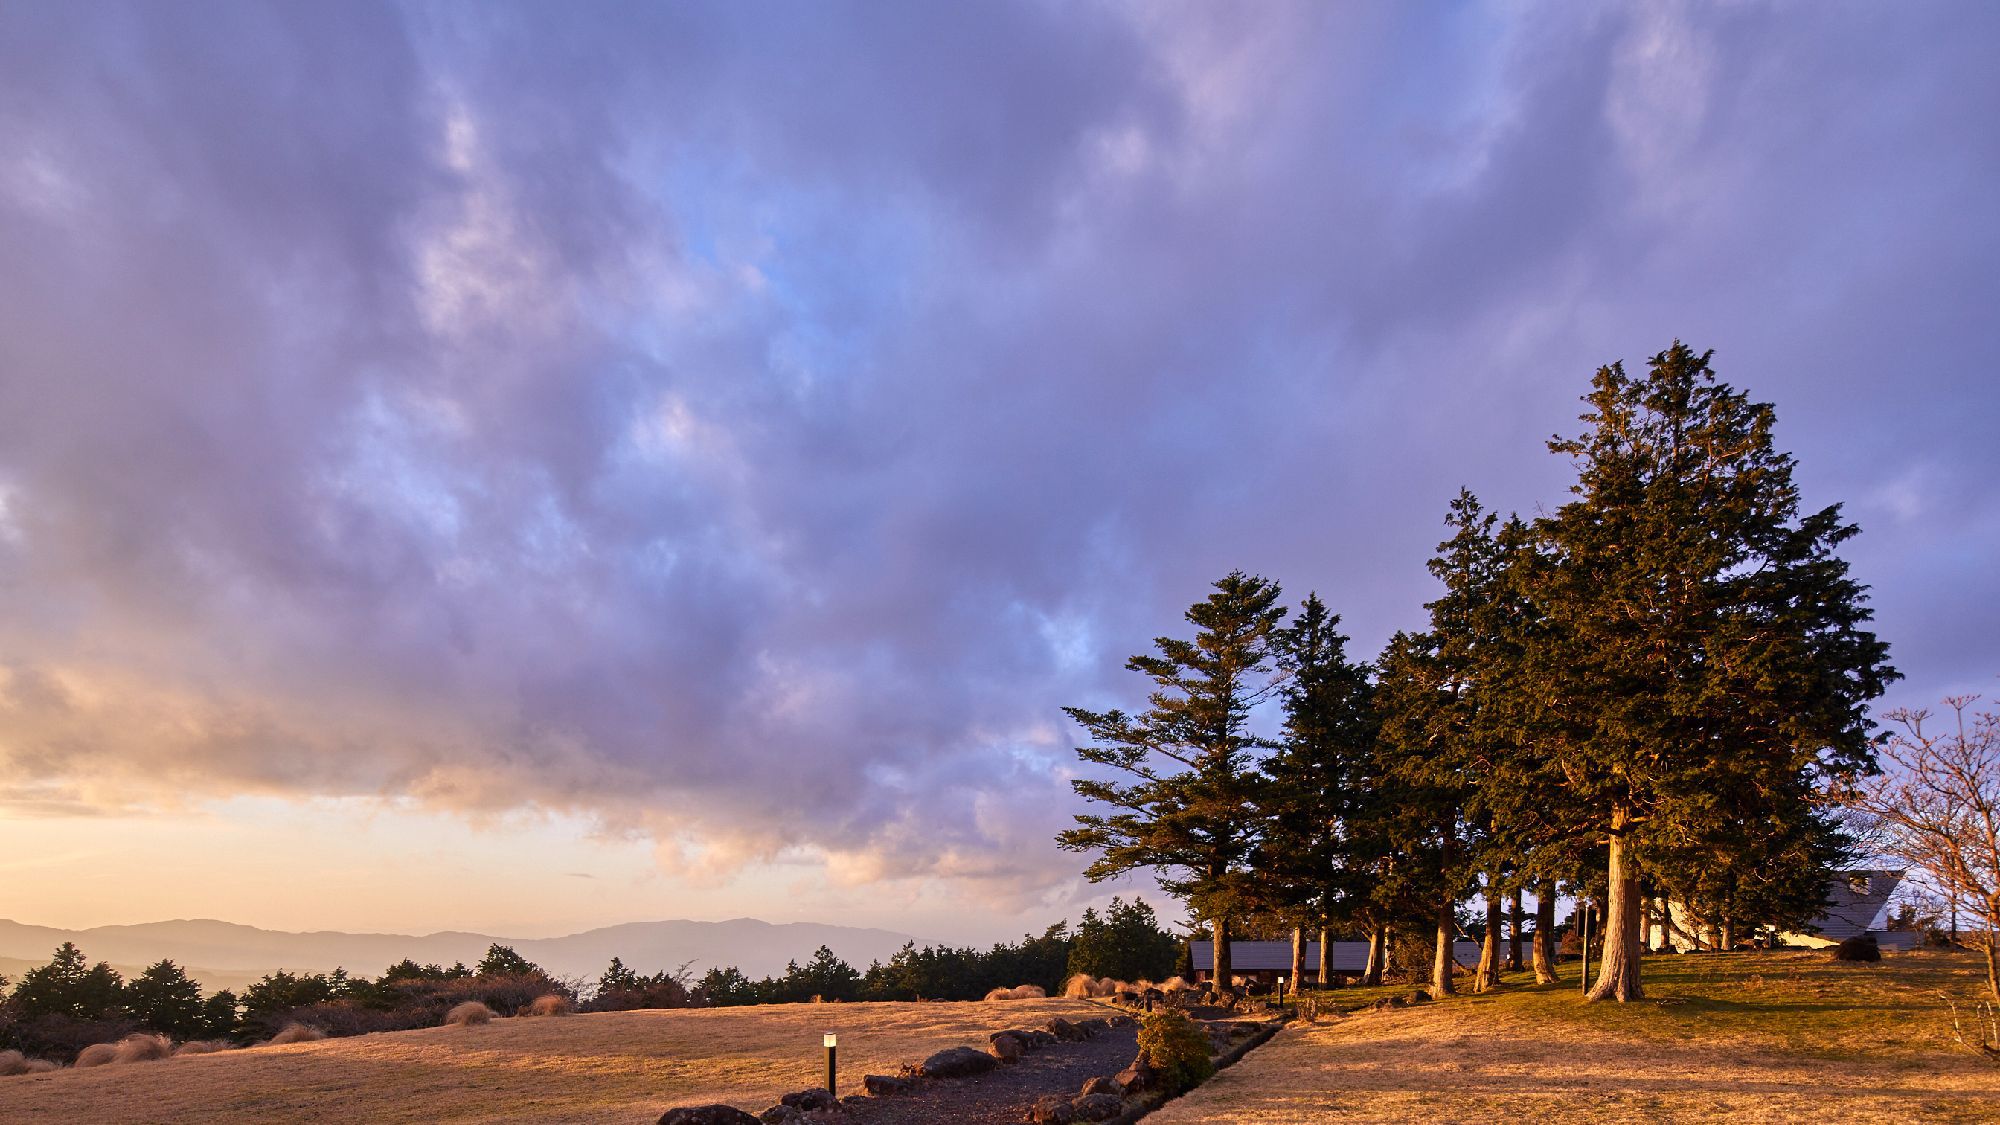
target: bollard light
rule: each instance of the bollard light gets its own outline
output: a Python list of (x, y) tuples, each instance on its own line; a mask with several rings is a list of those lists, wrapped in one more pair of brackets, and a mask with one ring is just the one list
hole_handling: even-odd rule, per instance
[(835, 1033), (828, 1032), (823, 1035), (823, 1043), (826, 1053), (826, 1089), (837, 1096), (836, 1073), (836, 1057), (837, 1037)]

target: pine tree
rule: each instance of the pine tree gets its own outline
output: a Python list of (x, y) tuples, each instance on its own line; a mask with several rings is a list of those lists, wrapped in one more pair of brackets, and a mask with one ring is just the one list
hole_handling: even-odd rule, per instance
[(1537, 738), (1563, 780), (1573, 828), (1601, 834), (1606, 844), (1609, 889), (1602, 970), (1590, 998), (1640, 999), (1640, 880), (1655, 866), (1670, 884), (1671, 846), (1692, 837), (1754, 841), (1771, 818), (1796, 821), (1828, 779), (1867, 770), (1873, 761), (1866, 705), (1896, 675), (1867, 623), (1865, 588), (1851, 580), (1835, 549), (1857, 532), (1834, 506), (1801, 517), (1791, 458), (1773, 446), (1774, 411), (1717, 380), (1705, 355), (1676, 342), (1635, 379), (1617, 364), (1598, 370), (1582, 435), (1549, 443), (1579, 466), (1574, 499), (1536, 525), (1550, 560), (1539, 572), (1535, 601), (1547, 620), (1529, 649), (1530, 676), (1543, 703)]
[(50, 963), (27, 970), (11, 996), (12, 1006), (22, 1018), (58, 1015), (87, 1020), (102, 1019), (116, 1011), (123, 1000), (123, 981), (105, 962), (89, 965), (85, 956), (73, 943), (65, 941), (56, 951)]
[[(1338, 631), (1339, 620), (1314, 593), (1303, 602), (1295, 622), (1274, 634), (1276, 661), (1283, 674), (1284, 733), (1276, 751), (1264, 764), (1258, 807), (1261, 837), (1252, 859), (1259, 903), (1291, 923), (1293, 942), (1292, 981), (1302, 980), (1306, 930), (1319, 933), (1324, 963), (1334, 925), (1353, 913), (1365, 894), (1366, 868), (1373, 857), (1357, 850), (1357, 838), (1346, 829), (1349, 816), (1366, 795), (1360, 790), (1361, 770), (1372, 751), (1375, 729), (1369, 668), (1346, 660), (1346, 637)], [(1331, 965), (1321, 964), (1323, 983)]]
[(1198, 630), (1193, 640), (1157, 637), (1157, 655), (1134, 655), (1126, 666), (1149, 677), (1155, 685), (1144, 715), (1065, 708), (1094, 743), (1076, 750), (1083, 762), (1116, 770), (1136, 779), (1129, 783), (1093, 778), (1072, 782), (1077, 793), (1113, 811), (1077, 815), (1078, 827), (1060, 833), (1057, 843), (1065, 849), (1100, 853), (1084, 872), (1094, 882), (1144, 867), (1157, 870), (1162, 888), (1183, 899), (1212, 929), (1216, 987), (1228, 987), (1230, 920), (1250, 904), (1244, 863), (1254, 844), (1255, 754), (1268, 745), (1249, 728), (1250, 711), (1276, 688), (1268, 672), (1273, 636), (1285, 615), (1276, 583), (1235, 571), (1214, 584), (1214, 593), (1188, 610), (1185, 619)]
[(196, 1038), (203, 1034), (206, 1024), (199, 985), (171, 960), (163, 960), (148, 967), (125, 986), (124, 1005), (142, 1026), (178, 1039)]

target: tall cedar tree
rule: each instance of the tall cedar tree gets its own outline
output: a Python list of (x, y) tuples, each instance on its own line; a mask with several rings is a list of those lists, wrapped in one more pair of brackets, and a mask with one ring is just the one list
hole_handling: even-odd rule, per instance
[(1381, 697), (1384, 749), (1406, 792), (1405, 840), (1432, 866), (1435, 930), (1432, 989), (1440, 994), (1453, 992), (1453, 943), (1458, 927), (1455, 909), (1478, 875), (1484, 874), (1488, 914), (1485, 945), (1474, 988), (1490, 988), (1498, 979), (1499, 872), (1507, 858), (1497, 845), (1485, 790), (1509, 783), (1513, 754), (1495, 697), (1508, 678), (1501, 673), (1516, 660), (1508, 642), (1507, 551), (1496, 531), (1497, 516), (1485, 512), (1471, 492), (1463, 490), (1451, 503), (1446, 523), (1453, 533), (1427, 565), (1446, 590), (1430, 604), (1431, 628), (1423, 634), (1397, 634), (1383, 659)]
[(1284, 676), (1282, 693), (1285, 721), (1280, 747), (1265, 763), (1258, 812), (1262, 831), (1252, 859), (1261, 904), (1292, 923), (1294, 959), (1292, 981), (1302, 980), (1305, 929), (1317, 930), (1321, 941), (1320, 981), (1330, 979), (1331, 929), (1365, 893), (1366, 857), (1357, 854), (1346, 824), (1350, 810), (1363, 796), (1356, 785), (1376, 735), (1369, 668), (1346, 660), (1347, 637), (1338, 631), (1339, 620), (1314, 593), (1302, 603), (1296, 620), (1274, 636), (1277, 663)]
[(1126, 785), (1114, 780), (1084, 779), (1072, 783), (1078, 793), (1113, 810), (1076, 816), (1077, 825), (1056, 838), (1063, 849), (1100, 852), (1084, 874), (1096, 882), (1142, 867), (1157, 870), (1162, 888), (1186, 901), (1192, 913), (1209, 922), (1214, 945), (1213, 973), (1219, 989), (1230, 981), (1229, 921), (1251, 904), (1245, 863), (1255, 842), (1252, 818), (1257, 785), (1254, 756), (1269, 745), (1249, 730), (1250, 712), (1276, 688), (1269, 670), (1273, 637), (1286, 613), (1276, 583), (1234, 571), (1214, 584), (1214, 593), (1185, 612), (1185, 619), (1198, 630), (1193, 640), (1156, 637), (1157, 654), (1132, 656), (1126, 667), (1151, 678), (1155, 686), (1143, 715), (1064, 708), (1089, 735), (1093, 745), (1076, 748), (1084, 763), (1112, 768), (1137, 779)]
[(1596, 372), (1581, 435), (1548, 443), (1578, 465), (1575, 499), (1536, 524), (1552, 561), (1540, 570), (1536, 601), (1548, 620), (1530, 649), (1528, 674), (1545, 709), (1537, 736), (1564, 780), (1565, 810), (1608, 844), (1605, 950), (1591, 999), (1640, 999), (1641, 878), (1655, 873), (1673, 882), (1666, 860), (1689, 839), (1716, 840), (1736, 833), (1751, 841), (1796, 832), (1826, 781), (1872, 769), (1871, 723), (1865, 708), (1896, 675), (1871, 631), (1864, 593), (1834, 550), (1858, 531), (1832, 507), (1801, 517), (1791, 458), (1773, 447), (1774, 411), (1717, 380), (1705, 355), (1676, 342), (1635, 379), (1617, 363)]

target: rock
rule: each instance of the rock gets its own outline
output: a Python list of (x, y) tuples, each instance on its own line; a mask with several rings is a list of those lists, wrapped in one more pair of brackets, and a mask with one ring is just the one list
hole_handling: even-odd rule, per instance
[(1136, 1007), (1141, 1003), (1142, 997), (1138, 992), (1130, 990), (1120, 990), (1114, 994), (1113, 1001), (1121, 1005)]
[(1019, 1038), (1008, 1032), (999, 1032), (990, 1036), (989, 1053), (1003, 1063), (1010, 1064), (1018, 1063), (1026, 1047)]
[(1074, 1119), (1074, 1110), (1069, 1100), (1057, 1095), (1046, 1095), (1037, 1099), (1030, 1109), (1029, 1120), (1034, 1125), (1069, 1125)]
[(746, 1112), (724, 1104), (711, 1104), (702, 1106), (680, 1107), (667, 1110), (658, 1121), (657, 1125), (761, 1125), (759, 1119)]
[(758, 1115), (757, 1120), (767, 1125), (786, 1125), (790, 1123), (799, 1121), (804, 1115), (798, 1108), (782, 1104), (772, 1106)]
[(1433, 998), (1429, 993), (1423, 990), (1416, 990), (1409, 994), (1406, 1001), (1408, 1005), (1418, 1005), (1432, 1002)]
[(932, 1078), (953, 1078), (989, 1072), (1000, 1064), (993, 1055), (967, 1047), (953, 1047), (936, 1053), (926, 1059), (921, 1068), (922, 1076)]
[(1133, 1026), (1136, 1022), (1132, 1017), (1125, 1015), (1118, 1015), (1109, 1018), (1108, 1022), (1110, 1026), (1115, 1028), (1120, 1027)]
[(1096, 1076), (1087, 1080), (1080, 1091), (1080, 1096), (1088, 1096), (1096, 1094), (1110, 1094), (1119, 1097), (1123, 1092), (1116, 1079), (1104, 1076)]
[(1155, 1005), (1165, 1003), (1166, 995), (1162, 990), (1155, 988), (1147, 988), (1141, 995), (1142, 1001), (1150, 1008)]
[(892, 1076), (868, 1074), (864, 1076), (862, 1082), (864, 1090), (871, 1096), (887, 1096), (907, 1091), (912, 1084), (909, 1080)]
[(1083, 1029), (1087, 1036), (1092, 1038), (1109, 1031), (1111, 1024), (1106, 1018), (1093, 1017), (1079, 1021), (1078, 1026)]
[(1158, 1072), (1142, 1055), (1123, 1071), (1118, 1074), (1114, 1080), (1127, 1095), (1154, 1088), (1158, 1081)]
[(780, 1100), (783, 1105), (801, 1111), (808, 1111), (832, 1108), (839, 1104), (839, 1099), (830, 1091), (824, 1088), (812, 1088), (807, 1090), (784, 1095)]
[(867, 1101), (866, 1097), (862, 1095), (848, 1095), (840, 1098), (840, 1107), (844, 1109), (847, 1108), (852, 1108), (865, 1105)]
[(1061, 1017), (1054, 1017), (1047, 1023), (1047, 1030), (1058, 1040), (1066, 1042), (1078, 1042), (1088, 1038), (1087, 1033), (1075, 1024)]
[(1097, 1093), (1080, 1096), (1071, 1103), (1074, 1121), (1094, 1122), (1103, 1121), (1116, 1117), (1123, 1112), (1123, 1101), (1118, 1095), (1107, 1093)]
[(1031, 1050), (1051, 1045), (1058, 1041), (1056, 1036), (1047, 1030), (1035, 1029), (1019, 1030), (1013, 1033), (1022, 1038)]

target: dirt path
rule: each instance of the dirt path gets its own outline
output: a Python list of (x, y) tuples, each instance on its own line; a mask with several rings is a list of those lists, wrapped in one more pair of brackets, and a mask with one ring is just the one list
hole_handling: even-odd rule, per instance
[(1022, 1058), (1020, 1062), (971, 1078), (925, 1082), (907, 1092), (856, 1104), (842, 1118), (857, 1125), (934, 1125), (943, 1121), (968, 1125), (1019, 1125), (1027, 1120), (1029, 1107), (1042, 1095), (1057, 1094), (1073, 1098), (1090, 1077), (1114, 1075), (1131, 1063), (1136, 1054), (1136, 1026), (1113, 1027), (1085, 1042), (1052, 1044)]

